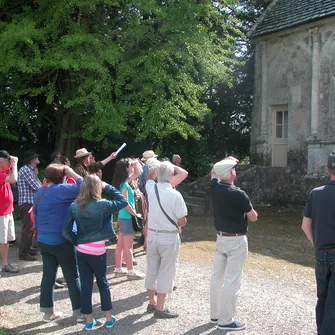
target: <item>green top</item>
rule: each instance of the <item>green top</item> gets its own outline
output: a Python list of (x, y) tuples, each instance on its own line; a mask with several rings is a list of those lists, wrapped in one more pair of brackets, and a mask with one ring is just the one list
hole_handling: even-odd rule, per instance
[[(132, 189), (128, 183), (129, 182), (123, 182), (120, 186), (119, 190), (122, 194), (122, 190), (126, 188), (127, 188), (128, 192), (128, 201), (133, 210), (136, 212), (135, 207), (136, 209), (135, 202), (135, 198), (133, 189)], [(118, 217), (122, 219), (131, 219), (132, 217), (132, 215), (124, 208), (120, 210), (119, 213)]]

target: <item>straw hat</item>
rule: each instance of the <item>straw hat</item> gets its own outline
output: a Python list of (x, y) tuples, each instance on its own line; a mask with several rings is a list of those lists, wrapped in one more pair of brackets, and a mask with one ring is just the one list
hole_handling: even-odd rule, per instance
[(142, 158), (141, 160), (144, 161), (148, 160), (150, 158), (156, 158), (158, 155), (153, 152), (155, 151), (151, 150), (148, 150), (144, 152), (143, 151)]
[(90, 155), (91, 154), (93, 153), (89, 152), (88, 152), (86, 148), (81, 148), (83, 149), (79, 149), (76, 151), (76, 155), (74, 157), (75, 159)]

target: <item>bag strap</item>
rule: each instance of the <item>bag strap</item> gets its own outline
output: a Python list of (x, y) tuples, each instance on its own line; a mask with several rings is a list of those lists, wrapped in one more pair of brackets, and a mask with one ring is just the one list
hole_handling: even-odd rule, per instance
[(38, 206), (47, 189), (49, 188), (45, 186), (45, 189), (40, 196), (37, 201), (35, 205), (34, 205), (36, 212), (37, 215), (38, 213)]
[(155, 184), (155, 191), (158, 202), (162, 211), (168, 220), (177, 228), (177, 229), (179, 233), (179, 228), (175, 221), (171, 219), (167, 213), (166, 213), (161, 204), (161, 203), (158, 190), (157, 184)]

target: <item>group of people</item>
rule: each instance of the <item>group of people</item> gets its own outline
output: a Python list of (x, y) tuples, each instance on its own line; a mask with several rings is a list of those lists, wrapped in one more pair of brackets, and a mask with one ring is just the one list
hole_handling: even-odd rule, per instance
[[(76, 167), (72, 170), (69, 160), (58, 152), (51, 154), (52, 163), (45, 168), (43, 182), (39, 181), (37, 166), (39, 162), (39, 155), (34, 152), (24, 153), (24, 165), (17, 171), (17, 159), (4, 150), (0, 151), (1, 196), (8, 202), (1, 229), (1, 239), (2, 271), (15, 273), (19, 270), (8, 262), (8, 242), (15, 239), (15, 233), (13, 215), (13, 200), (10, 183), (18, 183), (19, 202), (22, 225), (19, 259), (25, 261), (35, 261), (37, 252), (31, 248), (33, 239), (37, 240), (43, 263), (40, 299), (40, 311), (44, 313), (43, 321), (48, 322), (61, 318), (61, 313), (55, 312), (53, 292), (57, 275), (57, 270), (60, 265), (69, 292), (74, 318), (79, 322), (86, 322), (85, 330), (93, 329), (97, 322), (93, 316), (92, 299), (93, 278), (95, 275), (101, 298), (101, 308), (106, 314), (106, 328), (112, 327), (116, 321), (112, 313), (112, 305), (107, 275), (107, 259), (105, 241), (114, 238), (113, 213), (118, 212), (118, 234), (115, 256), (116, 265), (115, 277), (126, 276), (128, 280), (145, 279), (149, 297), (148, 312), (154, 313), (156, 317), (169, 318), (179, 316), (165, 308), (165, 295), (172, 292), (180, 243), (179, 228), (186, 224), (187, 209), (181, 194), (174, 189), (189, 175), (184, 169), (167, 161), (161, 163), (152, 149), (144, 152), (142, 159), (122, 158), (115, 163), (112, 186), (102, 181), (101, 169), (118, 155), (113, 153), (103, 160), (96, 162), (92, 153), (83, 148), (76, 151), (74, 158), (78, 161)], [(133, 226), (133, 217), (144, 218), (149, 223), (145, 225), (146, 247), (148, 261), (146, 275), (134, 270), (133, 245), (135, 232)], [(144, 189), (140, 187), (140, 181), (145, 167), (148, 167)], [(166, 210), (158, 208), (156, 194), (160, 196), (159, 206), (163, 206)], [(169, 219), (161, 220), (162, 213), (170, 215)], [(108, 196), (108, 200), (102, 197), (103, 190)], [(124, 261), (127, 269), (122, 267)], [(137, 206), (141, 199), (141, 206)]]
[[(2, 262), (2, 271), (17, 272), (16, 268), (8, 263), (8, 241), (15, 239), (14, 222), (12, 217), (13, 203), (10, 185), (18, 180), (22, 230), (19, 258), (26, 261), (35, 260), (30, 247), (33, 234), (32, 223), (34, 219), (37, 238), (43, 261), (43, 274), (41, 286), (40, 309), (44, 313), (43, 320), (48, 322), (61, 317), (54, 310), (53, 291), (59, 264), (62, 269), (68, 288), (74, 316), (78, 322), (86, 322), (85, 329), (92, 330), (98, 321), (93, 317), (92, 300), (93, 277), (95, 275), (101, 298), (101, 308), (105, 312), (107, 329), (117, 322), (112, 313), (112, 303), (106, 274), (107, 264), (105, 241), (114, 237), (113, 213), (118, 212), (118, 237), (115, 252), (115, 277), (127, 276), (129, 280), (145, 278), (145, 285), (149, 299), (147, 311), (159, 318), (175, 318), (179, 315), (165, 307), (165, 298), (173, 289), (180, 245), (180, 229), (187, 224), (187, 209), (182, 195), (176, 189), (187, 176), (187, 171), (180, 167), (181, 157), (174, 154), (173, 164), (168, 161), (160, 161), (152, 150), (144, 151), (142, 159), (123, 158), (116, 162), (112, 185), (102, 182), (100, 169), (117, 156), (114, 152), (102, 161), (96, 162), (91, 152), (84, 148), (77, 150), (75, 157), (79, 162), (73, 171), (68, 160), (57, 153), (53, 154), (53, 162), (45, 169), (43, 186), (38, 179), (36, 171), (38, 155), (31, 152), (25, 154), (25, 165), (17, 172), (17, 158), (9, 155), (7, 151), (0, 149), (1, 225), (0, 238)], [(249, 221), (256, 221), (258, 217), (247, 194), (235, 185), (237, 158), (228, 157), (214, 164), (211, 174), (210, 194), (217, 238), (213, 272), (210, 284), (210, 322), (217, 324), (217, 328), (227, 331), (245, 329), (245, 324), (235, 319), (237, 300), (240, 290), (243, 268), (248, 252), (247, 231)], [(304, 212), (302, 228), (315, 249), (317, 289), (318, 300), (316, 310), (318, 335), (335, 334), (335, 210), (335, 153), (328, 157), (327, 171), (331, 181), (325, 186), (314, 189), (310, 194)], [(135, 262), (132, 251), (135, 232), (132, 220), (137, 217), (146, 218), (145, 233), (147, 257), (146, 275), (134, 270)], [(110, 200), (102, 199), (102, 191), (108, 192)], [(139, 198), (144, 203), (140, 206), (136, 203)], [(121, 266), (124, 261), (127, 270)]]

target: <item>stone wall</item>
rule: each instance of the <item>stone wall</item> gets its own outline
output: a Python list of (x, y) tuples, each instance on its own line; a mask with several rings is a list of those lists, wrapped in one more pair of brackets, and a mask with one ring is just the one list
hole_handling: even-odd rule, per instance
[(273, 122), (272, 115), (276, 106), (283, 105), (288, 106), (288, 149), (287, 164), (293, 173), (319, 173), (323, 168), (320, 159), (325, 160), (328, 154), (335, 149), (335, 19), (328, 18), (309, 24), (268, 35), (254, 40), (256, 49), (255, 58), (255, 82), (252, 121), (251, 136), (250, 163), (265, 166), (272, 166), (273, 130)]
[[(254, 166), (238, 166), (237, 171), (237, 177), (234, 184), (244, 190), (249, 196), (252, 202), (255, 207), (268, 206), (281, 206), (291, 204), (297, 204), (304, 205), (308, 195), (313, 188), (326, 184), (329, 178), (327, 175), (309, 175), (292, 173), (289, 168)], [(195, 196), (202, 193), (204, 204), (205, 214), (209, 214), (210, 208), (209, 188), (210, 184), (210, 174), (209, 174), (189, 184), (183, 184), (183, 193), (189, 196)]]
[(329, 176), (311, 175), (304, 175), (290, 172), (290, 168), (252, 166), (244, 172), (240, 173), (236, 179), (235, 185), (246, 191), (255, 206), (279, 205), (296, 204), (305, 204), (309, 192), (314, 188), (325, 184), (328, 180)]

